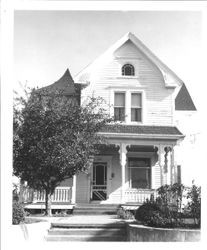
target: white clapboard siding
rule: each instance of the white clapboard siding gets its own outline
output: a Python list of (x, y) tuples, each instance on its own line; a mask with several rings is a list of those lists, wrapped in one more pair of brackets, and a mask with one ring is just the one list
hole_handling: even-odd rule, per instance
[(156, 163), (152, 168), (152, 188), (155, 189), (159, 188), (161, 185), (161, 178), (160, 167), (158, 163)]
[[(158, 68), (147, 58), (130, 42), (127, 42), (122, 46), (114, 53), (114, 57), (104, 63), (97, 66), (90, 74), (89, 80), (90, 82), (89, 86), (83, 90), (82, 95), (83, 100), (87, 96), (100, 96), (105, 99), (108, 104), (113, 104), (110, 98), (110, 94), (113, 89), (134, 90), (132, 91), (140, 90), (144, 91), (146, 100), (144, 100), (145, 124), (148, 125), (172, 125), (172, 120), (173, 110), (172, 99), (173, 89), (167, 89), (165, 86), (164, 80), (162, 75)], [(125, 77), (125, 78), (121, 76), (121, 66), (125, 63), (132, 63), (135, 67), (135, 77), (130, 79)]]
[(81, 173), (77, 175), (77, 179), (76, 194), (76, 202), (79, 203), (85, 203), (89, 202), (90, 190), (88, 181), (88, 177), (86, 173)]

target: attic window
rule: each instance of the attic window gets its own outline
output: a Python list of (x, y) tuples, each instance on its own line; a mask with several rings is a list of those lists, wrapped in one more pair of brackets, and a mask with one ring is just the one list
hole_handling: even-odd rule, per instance
[(134, 66), (130, 64), (125, 64), (122, 68), (122, 75), (125, 76), (134, 76), (135, 70), (134, 71)]

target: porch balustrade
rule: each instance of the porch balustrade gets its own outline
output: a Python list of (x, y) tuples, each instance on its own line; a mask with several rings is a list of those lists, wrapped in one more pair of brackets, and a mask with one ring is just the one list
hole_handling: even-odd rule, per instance
[(127, 189), (126, 191), (125, 189), (124, 196), (124, 201), (127, 202), (131, 202), (142, 203), (147, 200), (145, 199), (150, 199), (150, 198), (152, 194), (155, 198), (156, 196), (156, 190), (137, 189)]
[[(40, 202), (45, 202), (45, 191), (35, 191), (32, 189), (27, 188), (23, 190), (22, 195), (22, 202), (27, 203), (31, 202), (35, 203)], [(70, 187), (57, 187), (55, 190), (54, 194), (51, 197), (52, 202), (67, 202), (71, 203), (72, 193), (72, 188)]]

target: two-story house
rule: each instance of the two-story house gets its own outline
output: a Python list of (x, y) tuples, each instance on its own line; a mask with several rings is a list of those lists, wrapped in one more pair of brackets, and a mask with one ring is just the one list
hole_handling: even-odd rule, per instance
[[(106, 108), (115, 119), (116, 125), (112, 124), (108, 125), (100, 134), (104, 135), (107, 139), (108, 144), (104, 146), (100, 154), (94, 157), (93, 165), (87, 173), (81, 173), (71, 179), (64, 181), (54, 195), (54, 199), (61, 201), (60, 197), (62, 197), (71, 204), (88, 203), (101, 203), (114, 204), (141, 203), (152, 194), (162, 185), (175, 183), (181, 180), (181, 169), (176, 160), (176, 153), (185, 138), (185, 133), (176, 126), (178, 123), (178, 116), (177, 111), (194, 112), (196, 109), (186, 87), (180, 78), (162, 62), (136, 37), (132, 33), (128, 33), (117, 42), (93, 62), (87, 66), (76, 76), (74, 80), (76, 84), (82, 84), (81, 99), (82, 104), (88, 96), (102, 97), (106, 102)], [(74, 84), (68, 70), (64, 75), (56, 84)], [(62, 196), (57, 194), (64, 191), (66, 195)], [(39, 200), (43, 199), (39, 193)]]

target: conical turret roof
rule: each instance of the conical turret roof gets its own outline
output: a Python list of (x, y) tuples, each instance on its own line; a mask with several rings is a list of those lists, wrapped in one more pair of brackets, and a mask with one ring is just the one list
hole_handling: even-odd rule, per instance
[(59, 80), (48, 86), (46, 88), (51, 90), (51, 91), (55, 90), (54, 91), (58, 90), (62, 92), (65, 95), (72, 95), (77, 94), (76, 92), (77, 88), (76, 84), (75, 84), (73, 79), (70, 73), (69, 69), (67, 69), (63, 75)]

